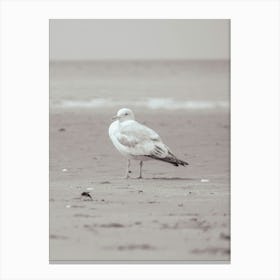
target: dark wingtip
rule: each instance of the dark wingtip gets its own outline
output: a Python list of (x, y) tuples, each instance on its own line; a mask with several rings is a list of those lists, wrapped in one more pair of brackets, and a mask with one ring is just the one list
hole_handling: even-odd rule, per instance
[(184, 161), (180, 160), (178, 163), (183, 166), (189, 165), (189, 163)]
[(171, 156), (173, 157), (160, 158), (154, 155), (145, 155), (148, 157), (158, 160), (166, 162), (171, 164), (177, 167), (180, 165), (183, 166), (189, 165), (190, 164), (177, 158), (173, 155)]

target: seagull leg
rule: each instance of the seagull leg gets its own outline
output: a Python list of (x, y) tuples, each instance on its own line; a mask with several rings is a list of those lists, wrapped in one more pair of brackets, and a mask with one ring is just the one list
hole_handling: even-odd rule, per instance
[(128, 159), (127, 162), (127, 169), (125, 177), (127, 180), (129, 177), (130, 172), (131, 174), (130, 167), (130, 159)]
[(138, 179), (142, 179), (143, 178), (142, 175), (142, 171), (143, 161), (140, 161), (140, 171)]

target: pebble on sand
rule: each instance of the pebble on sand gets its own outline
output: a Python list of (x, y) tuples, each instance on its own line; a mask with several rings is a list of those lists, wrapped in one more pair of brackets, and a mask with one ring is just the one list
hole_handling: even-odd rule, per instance
[(67, 172), (69, 170), (65, 168), (61, 170), (63, 171), (61, 172)]

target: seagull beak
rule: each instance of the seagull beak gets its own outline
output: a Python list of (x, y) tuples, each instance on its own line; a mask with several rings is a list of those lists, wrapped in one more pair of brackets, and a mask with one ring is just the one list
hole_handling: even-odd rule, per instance
[(120, 118), (116, 115), (116, 116), (113, 117), (112, 120), (116, 120)]

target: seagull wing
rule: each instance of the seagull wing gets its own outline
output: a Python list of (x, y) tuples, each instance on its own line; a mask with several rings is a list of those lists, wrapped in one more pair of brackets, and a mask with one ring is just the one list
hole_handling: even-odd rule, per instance
[(128, 121), (122, 124), (116, 136), (120, 144), (124, 146), (131, 155), (138, 156), (146, 156), (158, 160), (164, 161), (172, 164), (176, 166), (181, 165), (188, 165), (188, 163), (177, 158), (171, 151), (162, 141), (159, 135), (154, 131), (148, 127), (139, 123), (135, 121)]
[(126, 121), (121, 127), (117, 136), (119, 143), (126, 147), (132, 155), (138, 155), (147, 156), (156, 155), (161, 157), (165, 157), (168, 153), (168, 147), (163, 144), (159, 135), (153, 130), (146, 126), (139, 123), (135, 121)]

